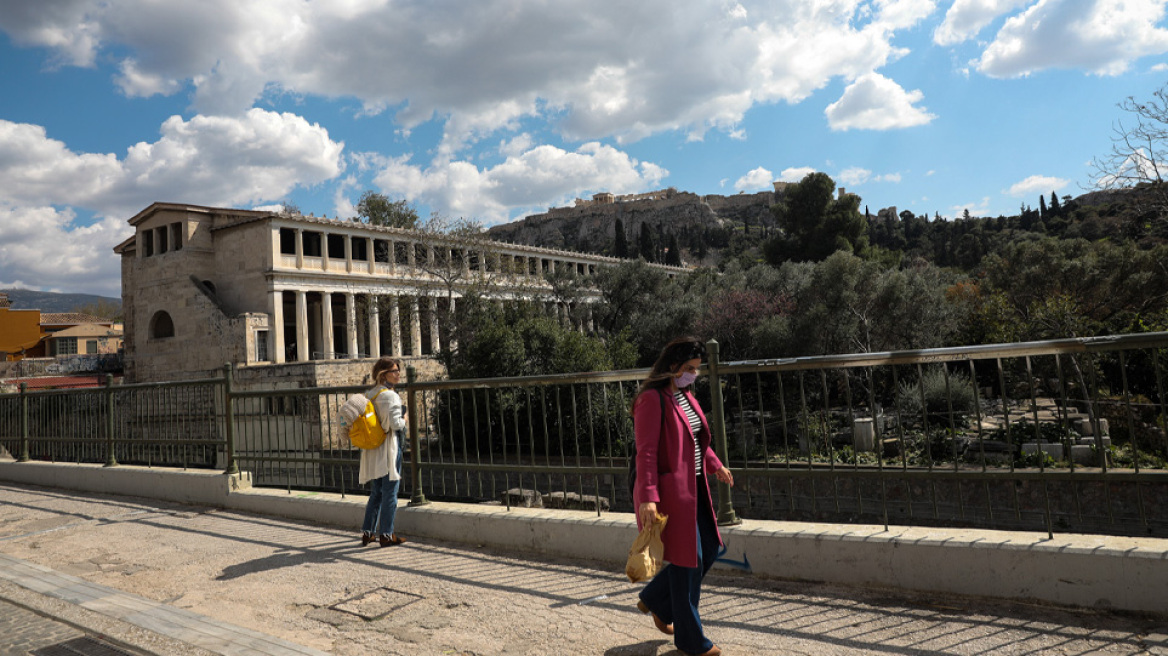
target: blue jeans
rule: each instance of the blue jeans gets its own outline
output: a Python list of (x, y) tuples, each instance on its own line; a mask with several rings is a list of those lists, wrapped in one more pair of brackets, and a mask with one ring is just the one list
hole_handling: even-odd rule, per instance
[[(362, 532), (371, 534), (392, 535), (394, 531), (394, 522), (401, 480), (390, 480), (388, 475), (370, 481), (370, 493), (362, 526)], [(403, 448), (399, 439), (395, 468), (400, 478), (403, 466)]]
[(690, 654), (702, 654), (714, 645), (704, 634), (698, 610), (702, 580), (717, 558), (719, 544), (715, 520), (710, 511), (710, 496), (705, 481), (698, 481), (697, 544), (699, 566), (690, 568), (669, 564), (650, 581), (639, 595), (644, 604), (665, 623), (674, 625), (674, 641), (679, 650)]

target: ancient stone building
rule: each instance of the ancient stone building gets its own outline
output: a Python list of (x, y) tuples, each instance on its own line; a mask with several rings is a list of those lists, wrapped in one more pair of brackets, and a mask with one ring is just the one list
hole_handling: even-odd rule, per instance
[[(618, 261), (612, 258), (480, 239), (461, 239), (419, 232), (302, 215), (156, 202), (129, 220), (136, 233), (114, 249), (122, 258), (126, 382), (190, 379), (217, 375), (226, 362), (239, 366), (241, 378), (252, 380), (291, 376), (302, 383), (323, 384), (357, 383), (368, 368), (368, 359), (390, 354), (412, 360), (427, 359), (442, 348), (437, 318), (450, 309), (470, 286), (499, 301), (543, 302), (563, 318), (589, 316), (552, 303), (544, 273), (568, 270), (584, 276)], [(587, 317), (577, 327), (587, 329)]]

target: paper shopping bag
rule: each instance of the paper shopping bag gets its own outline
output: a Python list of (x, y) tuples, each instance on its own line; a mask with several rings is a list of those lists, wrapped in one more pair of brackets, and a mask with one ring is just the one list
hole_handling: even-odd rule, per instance
[(626, 574), (631, 582), (638, 582), (650, 579), (663, 567), (663, 543), (660, 536), (669, 518), (665, 515), (657, 514), (653, 522), (643, 527), (631, 546), (626, 566)]

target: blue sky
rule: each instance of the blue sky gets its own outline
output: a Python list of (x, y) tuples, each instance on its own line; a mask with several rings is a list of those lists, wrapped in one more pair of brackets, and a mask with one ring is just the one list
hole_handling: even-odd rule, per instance
[(1014, 214), (1052, 193), (1078, 195), (1091, 187), (1091, 159), (1107, 155), (1124, 98), (1146, 99), (1168, 82), (1168, 0), (952, 0), (593, 1), (209, 0), (183, 3), (158, 0), (0, 0), (0, 286), (120, 296), (119, 264), (111, 248), (130, 234), (127, 219), (155, 200), (252, 209), (291, 201), (307, 213), (348, 218), (366, 188), (414, 203), (420, 211), (498, 224), (599, 192), (636, 193), (667, 187), (703, 194), (754, 192), (822, 170), (874, 211), (891, 206), (933, 216)]

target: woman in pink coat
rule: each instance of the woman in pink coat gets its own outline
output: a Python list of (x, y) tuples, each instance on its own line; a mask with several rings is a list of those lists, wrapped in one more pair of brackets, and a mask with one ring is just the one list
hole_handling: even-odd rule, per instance
[(721, 542), (706, 475), (711, 472), (721, 481), (733, 486), (733, 475), (719, 460), (710, 446), (711, 434), (705, 416), (688, 388), (696, 380), (705, 350), (703, 343), (694, 338), (679, 338), (666, 345), (632, 401), (637, 458), (634, 498), (639, 528), (651, 522), (657, 512), (670, 517), (662, 534), (665, 560), (669, 562), (639, 594), (638, 609), (651, 614), (657, 629), (673, 636), (677, 647), (688, 655), (717, 656), (722, 651), (704, 635), (698, 611), (701, 582), (716, 559)]

